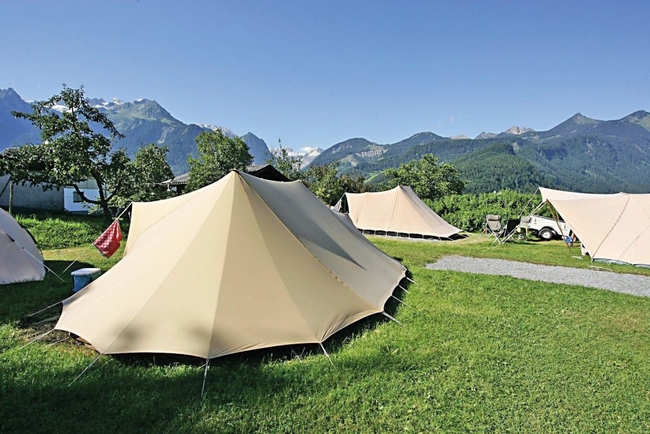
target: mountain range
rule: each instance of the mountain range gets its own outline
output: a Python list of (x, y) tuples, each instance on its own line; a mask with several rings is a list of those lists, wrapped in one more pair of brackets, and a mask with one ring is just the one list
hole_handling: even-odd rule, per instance
[[(421, 132), (393, 144), (378, 144), (363, 138), (352, 138), (325, 148), (305, 148), (296, 153), (302, 157), (303, 167), (337, 162), (342, 172), (355, 172), (372, 179), (381, 179), (381, 171), (389, 167), (395, 167), (428, 153), (434, 154), (440, 161), (455, 164), (463, 178), (469, 181), (466, 191), (476, 193), (509, 188), (520, 191), (532, 191), (539, 185), (575, 191), (605, 193), (622, 191), (637, 193), (650, 191), (650, 112), (637, 111), (621, 119), (604, 121), (589, 118), (579, 113), (547, 131), (536, 131), (529, 128), (515, 126), (501, 133), (483, 132), (473, 139), (464, 136), (444, 137), (431, 132)], [(226, 135), (235, 136), (233, 132), (224, 127), (210, 125), (186, 124), (176, 119), (154, 100), (142, 99), (130, 102), (116, 100), (91, 99), (90, 102), (104, 112), (125, 137), (116, 144), (132, 155), (143, 145), (153, 143), (169, 147), (168, 161), (177, 175), (188, 171), (187, 156), (196, 154), (195, 138), (200, 132), (220, 128)], [(0, 89), (0, 150), (25, 143), (39, 143), (39, 132), (27, 121), (12, 117), (10, 110), (29, 112), (31, 105), (10, 88), (5, 90)], [(263, 164), (271, 154), (264, 140), (249, 132), (241, 136), (250, 148), (255, 164)]]
[(650, 192), (650, 112), (638, 111), (618, 120), (603, 121), (589, 118), (579, 113), (547, 131), (535, 131), (529, 128), (514, 127), (499, 134), (482, 133), (475, 139), (442, 137), (430, 132), (423, 132), (393, 144), (382, 145), (360, 138), (349, 139), (336, 144), (322, 152), (311, 164), (325, 164), (338, 160), (342, 171), (355, 172), (371, 177), (390, 167), (396, 167), (430, 152), (442, 161), (454, 164), (463, 178), (469, 181), (466, 192), (475, 193), (506, 189), (532, 192), (539, 185), (580, 192), (603, 193), (624, 192), (637, 193)]
[[(89, 102), (107, 115), (116, 128), (125, 137), (117, 142), (115, 146), (125, 148), (132, 157), (141, 146), (152, 143), (169, 148), (168, 161), (176, 175), (189, 171), (187, 160), (189, 155), (196, 156), (197, 150), (195, 139), (199, 133), (220, 128), (227, 136), (234, 137), (234, 133), (226, 128), (209, 125), (185, 124), (175, 118), (154, 100), (142, 99), (131, 102), (125, 102), (115, 99), (109, 102), (93, 97)], [(4, 90), (0, 89), (0, 150), (17, 145), (40, 142), (39, 133), (29, 122), (22, 119), (15, 119), (11, 114), (12, 110), (26, 112), (31, 111), (31, 105), (20, 97), (12, 88)], [(240, 137), (247, 143), (254, 158), (253, 164), (263, 164), (271, 155), (268, 147), (262, 139), (249, 132)]]

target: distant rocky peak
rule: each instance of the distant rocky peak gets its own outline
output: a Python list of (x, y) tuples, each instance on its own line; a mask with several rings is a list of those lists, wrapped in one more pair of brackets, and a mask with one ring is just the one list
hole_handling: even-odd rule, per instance
[(464, 134), (459, 134), (461, 135), (452, 136), (451, 139), (454, 140), (462, 140), (469, 139), (471, 138)]
[(0, 99), (5, 99), (10, 100), (21, 101), (22, 103), (22, 98), (15, 91), (15, 90), (10, 87), (6, 89), (0, 89)]
[(578, 124), (584, 124), (597, 123), (600, 122), (596, 120), (591, 118), (587, 117), (580, 113), (577, 113), (569, 119), (571, 121)]
[(639, 125), (649, 131), (650, 131), (650, 113), (643, 110), (639, 110), (623, 118), (623, 120), (632, 123)]
[(531, 132), (535, 131), (532, 128), (524, 127), (513, 126), (505, 131), (504, 133), (507, 134), (517, 135), (521, 135), (525, 133)]
[[(236, 137), (236, 134), (234, 132), (227, 128), (218, 126), (211, 124), (198, 124), (198, 126), (204, 129), (212, 131), (216, 131), (218, 130), (222, 132), (225, 136), (232, 138)], [(255, 138), (260, 139), (258, 137), (253, 135)], [(247, 133), (246, 137), (249, 134), (253, 134), (252, 133)]]
[(88, 99), (88, 103), (92, 106), (98, 108), (113, 109), (119, 106), (125, 105), (126, 103), (117, 98), (113, 98), (110, 102), (108, 102), (102, 98), (91, 98), (93, 99)]
[(493, 138), (497, 136), (497, 134), (493, 133), (485, 132), (483, 132), (474, 138), (477, 139), (488, 139)]

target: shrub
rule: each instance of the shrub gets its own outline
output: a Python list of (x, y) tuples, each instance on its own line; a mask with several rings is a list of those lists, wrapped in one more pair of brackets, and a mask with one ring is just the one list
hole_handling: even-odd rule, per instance
[[(449, 223), (468, 232), (474, 232), (481, 231), (485, 225), (485, 215), (490, 214), (501, 215), (503, 221), (509, 218), (517, 218), (529, 214), (542, 200), (540, 194), (521, 193), (509, 190), (497, 192), (476, 194), (450, 195), (433, 201), (425, 200), (428, 206)], [(541, 215), (548, 215), (548, 211), (545, 207), (540, 210)]]

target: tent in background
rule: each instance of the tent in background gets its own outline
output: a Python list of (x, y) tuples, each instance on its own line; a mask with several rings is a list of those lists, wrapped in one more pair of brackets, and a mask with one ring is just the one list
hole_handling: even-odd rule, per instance
[(45, 269), (43, 263), (43, 258), (32, 237), (10, 214), (0, 208), (0, 284), (7, 284), (21, 282), (43, 280), (45, 273)]
[(346, 193), (337, 206), (337, 209), (347, 210), (352, 221), (357, 228), (364, 231), (394, 233), (402, 235), (444, 238), (449, 238), (461, 232), (461, 230), (449, 224), (432, 210), (407, 186), (399, 186), (389, 191), (368, 193)]
[(243, 351), (301, 343), (320, 343), (349, 324), (372, 314), (383, 312), (385, 303), (407, 272), (402, 265), (379, 250), (362, 236), (350, 236), (354, 231), (324, 205), (300, 182), (274, 182), (234, 171), (217, 182), (201, 189), (175, 198), (149, 203), (134, 203), (125, 256), (119, 263), (84, 289), (63, 302), (63, 312), (55, 328), (79, 335), (104, 354), (133, 353), (165, 353), (189, 355), (209, 359)]
[(645, 266), (650, 266), (650, 194), (629, 194), (625, 193), (609, 194), (596, 194), (578, 193), (540, 188), (543, 200), (550, 203), (570, 226), (582, 243), (593, 260), (616, 262)]

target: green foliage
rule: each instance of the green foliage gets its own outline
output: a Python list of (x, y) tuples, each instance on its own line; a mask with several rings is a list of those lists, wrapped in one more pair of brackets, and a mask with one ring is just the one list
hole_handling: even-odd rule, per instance
[[(124, 192), (121, 196), (112, 201), (111, 205), (121, 208), (126, 206), (132, 202), (149, 202), (168, 198), (171, 194), (162, 182), (173, 178), (174, 174), (167, 161), (168, 148), (152, 143), (139, 149), (138, 149), (132, 162), (125, 163), (123, 167), (126, 168), (125, 172), (114, 177), (115, 179), (119, 179), (125, 184), (122, 188)], [(127, 188), (127, 182), (131, 183)]]
[(338, 162), (332, 162), (324, 165), (310, 165), (308, 169), (302, 174), (302, 180), (305, 184), (321, 201), (330, 206), (335, 204), (346, 192), (356, 193), (368, 191), (368, 187), (365, 185), (363, 176), (351, 174), (339, 174), (338, 166)]
[(280, 140), (278, 148), (270, 149), (271, 157), (264, 162), (273, 166), (290, 180), (298, 180), (302, 178), (301, 170), (302, 156), (293, 156), (289, 154), (289, 149), (282, 147)]
[[(390, 256), (402, 258), (416, 283), (400, 296), (406, 304), (391, 312), (404, 326), (379, 317), (342, 331), (324, 344), (334, 367), (317, 347), (293, 347), (300, 360), (288, 349), (254, 351), (210, 361), (203, 398), (201, 392), (204, 370), (201, 361), (171, 359), (166, 356), (102, 356), (76, 382), (71, 382), (98, 357), (96, 352), (57, 331), (23, 349), (27, 341), (49, 330), (61, 311), (59, 306), (33, 319), (27, 316), (72, 294), (69, 270), (63, 283), (48, 273), (45, 281), (4, 286), (0, 292), (0, 432), (127, 432), (131, 433), (230, 432), (317, 433), (336, 432), (529, 432), (647, 433), (650, 429), (648, 394), (650, 387), (650, 299), (577, 286), (544, 283), (506, 277), (424, 269), (426, 263), (448, 254), (522, 260), (553, 265), (589, 267), (590, 261), (576, 260), (562, 243), (509, 243), (495, 247), (487, 237), (474, 234), (465, 240), (450, 242), (411, 242), (372, 237), (373, 242)], [(118, 260), (106, 260), (90, 248), (45, 252), (48, 263), (59, 271), (82, 254), (84, 266), (98, 266), (105, 271)], [(598, 265), (614, 271), (650, 274), (650, 270), (607, 264)], [(62, 418), (62, 403), (72, 407)]]
[(498, 192), (477, 194), (449, 195), (432, 201), (424, 200), (427, 205), (449, 223), (459, 228), (469, 232), (481, 231), (485, 227), (486, 215), (491, 214), (501, 215), (504, 222), (509, 218), (518, 218), (527, 214), (542, 201), (540, 194), (522, 193), (506, 190)]
[[(58, 215), (43, 213), (45, 214), (19, 214), (15, 215), (16, 220), (30, 232), (40, 249), (62, 249), (86, 245), (90, 245), (107, 227), (107, 223), (104, 219), (95, 217), (68, 215), (66, 214)], [(120, 223), (124, 232), (128, 231), (128, 222), (122, 220)]]
[(477, 194), (484, 192), (491, 192), (505, 190), (512, 190), (522, 192), (535, 192), (540, 185), (550, 187), (554, 185), (530, 163), (521, 157), (516, 155), (511, 144), (502, 142), (498, 142), (485, 148), (455, 159), (453, 163), (457, 168), (461, 177), (467, 181), (465, 192)]
[(196, 138), (196, 142), (198, 149), (198, 158), (188, 156), (188, 162), (190, 167), (189, 178), (187, 188), (189, 191), (196, 190), (219, 180), (229, 172), (234, 169), (245, 171), (247, 166), (251, 164), (253, 158), (246, 143), (239, 137), (231, 138), (226, 136), (221, 130), (217, 130), (201, 132)]
[(405, 163), (401, 165), (396, 169), (391, 168), (384, 171), (385, 175), (388, 179), (389, 188), (393, 188), (399, 185), (410, 186), (421, 199), (428, 199), (433, 200), (446, 195), (455, 194), (461, 194), (465, 185), (465, 181), (461, 180), (457, 170), (452, 164), (446, 163), (440, 164), (440, 160), (432, 154), (426, 154), (422, 158)]
[[(32, 104), (32, 113), (12, 112), (15, 117), (29, 120), (40, 130), (42, 143), (35, 145), (26, 145), (14, 151), (16, 163), (12, 169), (12, 178), (19, 182), (43, 183), (49, 186), (73, 186), (83, 201), (101, 206), (106, 217), (110, 218), (108, 185), (111, 174), (119, 171), (125, 159), (122, 151), (111, 154), (112, 142), (122, 137), (108, 118), (97, 109), (88, 104), (84, 96), (83, 88), (71, 89), (64, 85), (63, 90), (49, 99)], [(99, 200), (88, 199), (78, 184), (91, 179), (95, 179), (99, 192)], [(63, 105), (66, 109), (61, 113), (53, 109), (57, 105)], [(97, 132), (91, 127), (91, 123), (104, 130), (106, 135), (102, 132)], [(35, 165), (41, 170), (32, 170)]]
[[(149, 183), (163, 181), (162, 173), (169, 173), (165, 157), (167, 152), (152, 145), (140, 154), (140, 162), (132, 164), (125, 150), (112, 151), (113, 142), (123, 137), (108, 118), (96, 108), (90, 105), (84, 96), (83, 87), (72, 89), (64, 85), (61, 92), (47, 100), (32, 104), (32, 113), (12, 112), (15, 117), (29, 120), (41, 133), (41, 143), (22, 146), (8, 151), (4, 170), (10, 173), (15, 182), (43, 184), (44, 188), (63, 187), (73, 187), (84, 202), (99, 206), (107, 220), (111, 218), (111, 202), (120, 203), (140, 195), (147, 195), (152, 188)], [(78, 184), (94, 179), (98, 188), (99, 199), (89, 199)], [(66, 108), (61, 112), (53, 109), (57, 105), (62, 105)]]

